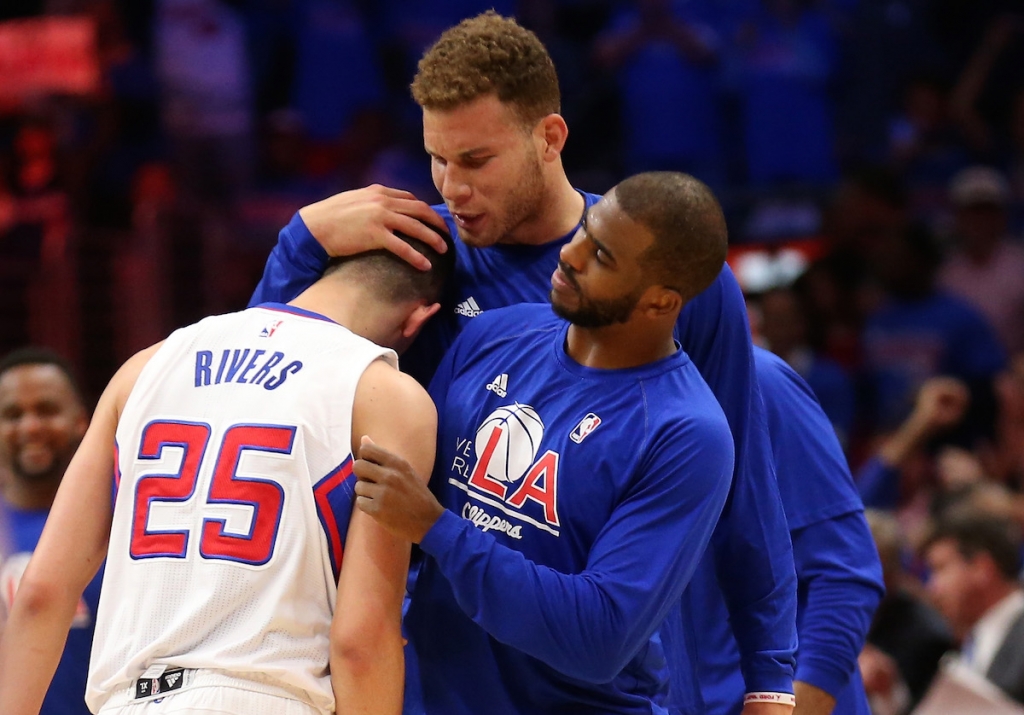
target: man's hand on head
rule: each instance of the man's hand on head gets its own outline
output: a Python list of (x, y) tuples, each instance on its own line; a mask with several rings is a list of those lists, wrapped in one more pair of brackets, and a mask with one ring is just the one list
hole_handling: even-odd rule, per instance
[(429, 261), (394, 233), (400, 232), (426, 243), (440, 253), (447, 251), (443, 238), (428, 226), (447, 232), (443, 219), (424, 202), (417, 199), (412, 193), (379, 185), (372, 185), (365, 188), (343, 192), (300, 209), (299, 214), (309, 231), (331, 257), (346, 256), (378, 249), (386, 249), (420, 270), (430, 269)]
[(352, 468), (358, 480), (355, 486), (356, 506), (398, 537), (414, 543), (419, 543), (445, 510), (431, 492), (425, 482), (415, 472), (407, 461), (372, 442), (369, 437), (363, 436), (358, 457)]

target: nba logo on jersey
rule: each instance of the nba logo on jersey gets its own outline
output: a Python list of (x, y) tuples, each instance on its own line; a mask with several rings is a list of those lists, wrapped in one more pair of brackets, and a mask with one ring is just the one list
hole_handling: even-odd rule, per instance
[(277, 329), (284, 321), (277, 319), (269, 322), (264, 326), (259, 336), (259, 337), (266, 338), (271, 337)]
[(572, 431), (569, 436), (572, 441), (578, 444), (580, 443), (601, 424), (601, 418), (593, 413), (588, 413)]

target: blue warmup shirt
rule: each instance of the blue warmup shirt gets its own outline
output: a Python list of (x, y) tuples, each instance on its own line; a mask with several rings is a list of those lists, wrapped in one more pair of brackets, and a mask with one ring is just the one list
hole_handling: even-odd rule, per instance
[[(713, 537), (716, 566), (743, 654), (742, 667), (748, 691), (792, 692), (796, 638), (796, 579), (788, 530), (775, 476), (764, 412), (755, 379), (748, 320), (742, 292), (727, 265), (713, 284), (684, 307), (677, 325), (677, 338), (716, 397), (730, 425), (735, 446), (736, 468), (729, 497)], [(457, 261), (452, 308), (431, 320), (401, 362), (402, 368), (425, 384), (458, 333), (485, 311), (520, 303), (549, 301), (550, 279), (562, 248), (576, 231), (539, 246), (502, 245), (471, 249), (458, 238), (457, 228), (446, 206), (433, 207), (444, 219), (455, 241)], [(328, 262), (327, 255), (297, 214), (281, 232), (251, 303), (291, 300), (320, 277)], [(601, 197), (581, 192), (589, 209)]]
[[(807, 383), (784, 361), (761, 348), (754, 348), (757, 376), (765, 404), (775, 460), (778, 481), (792, 537), (799, 586), (797, 679), (822, 689), (837, 699), (834, 715), (871, 715), (856, 662), (884, 589), (880, 562), (843, 452), (830, 423)], [(739, 654), (713, 567), (704, 559), (685, 594), (686, 608), (671, 614), (661, 632), (672, 675), (672, 712), (721, 714), (741, 712), (744, 684), (737, 672)], [(700, 686), (704, 702), (695, 704), (688, 696), (694, 678)]]
[[(40, 711), (40, 715), (90, 715), (84, 700), (90, 655), (102, 579), (102, 568), (95, 578), (88, 584), (78, 605), (63, 652)], [(6, 504), (4, 506), (11, 535), (12, 552), (0, 570), (3, 575), (2, 587), (7, 590), (14, 586), (7, 578), (20, 579), (21, 572), (29, 557), (36, 548), (48, 515), (48, 510), (25, 510)], [(17, 563), (17, 574), (11, 572)], [(5, 601), (10, 594), (4, 593)]]
[(656, 713), (668, 692), (664, 656), (655, 631), (678, 601), (710, 538), (727, 495), (733, 469), (732, 439), (722, 410), (683, 350), (656, 362), (630, 369), (601, 370), (579, 366), (563, 350), (569, 325), (544, 305), (521, 305), (485, 313), (464, 330), (438, 369), (430, 389), (439, 413), (438, 451), (431, 487), (448, 510), (420, 543), (425, 554), (404, 623), (410, 654), (417, 662), (420, 683), (407, 683), (406, 712), (450, 715), (488, 713)]

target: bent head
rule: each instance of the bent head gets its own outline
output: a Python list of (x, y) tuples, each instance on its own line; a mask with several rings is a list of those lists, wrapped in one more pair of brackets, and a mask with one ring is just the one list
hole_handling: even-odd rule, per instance
[(24, 348), (10, 353), (0, 364), (0, 448), (14, 478), (26, 484), (52, 484), (60, 481), (88, 426), (87, 412), (79, 388), (68, 363), (54, 352), (39, 348)]
[(490, 11), (449, 28), (421, 59), (411, 88), (414, 99), (423, 108), (424, 146), (430, 156), (433, 182), (452, 213), (463, 241), (477, 247), (516, 241), (516, 230), (542, 213), (547, 186), (561, 173), (560, 155), (568, 133), (560, 112), (560, 92), (553, 62), (537, 36), (514, 21)]
[(442, 255), (423, 242), (400, 233), (396, 234), (430, 261), (431, 268), (425, 272), (415, 268), (389, 251), (381, 249), (332, 259), (322, 278), (328, 280), (339, 279), (347, 283), (357, 284), (380, 304), (389, 307), (393, 322), (393, 338), (384, 343), (401, 352), (410, 344), (424, 324), (440, 307), (446, 296), (450, 278), (455, 269), (456, 251), (453, 241), (447, 233), (438, 231), (445, 241), (448, 250)]
[(721, 209), (710, 188), (691, 176), (675, 172), (650, 172), (630, 177), (616, 186), (586, 213), (581, 228), (560, 253), (559, 265), (552, 278), (551, 300), (554, 311), (579, 327), (598, 328), (631, 320), (638, 312), (653, 318), (665, 317), (674, 320), (684, 305), (712, 283), (723, 268), (727, 250), (727, 229)]

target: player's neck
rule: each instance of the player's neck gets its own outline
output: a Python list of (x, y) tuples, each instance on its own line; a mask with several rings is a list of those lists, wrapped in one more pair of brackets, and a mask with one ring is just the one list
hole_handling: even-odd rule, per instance
[(385, 347), (392, 347), (401, 333), (402, 313), (398, 305), (380, 300), (361, 285), (339, 281), (320, 281), (309, 288), (288, 304), (320, 314), (343, 326), (353, 333)]
[(543, 209), (536, 217), (521, 224), (511, 233), (498, 242), (505, 244), (528, 245), (541, 245), (558, 240), (575, 229), (581, 220), (585, 205), (584, 197), (574, 189), (560, 166), (543, 198)]
[(638, 330), (636, 325), (628, 322), (599, 328), (581, 328), (571, 324), (567, 334), (565, 349), (568, 356), (582, 366), (601, 369), (621, 369), (637, 367), (658, 361), (675, 353), (678, 349), (672, 335), (671, 328)]

